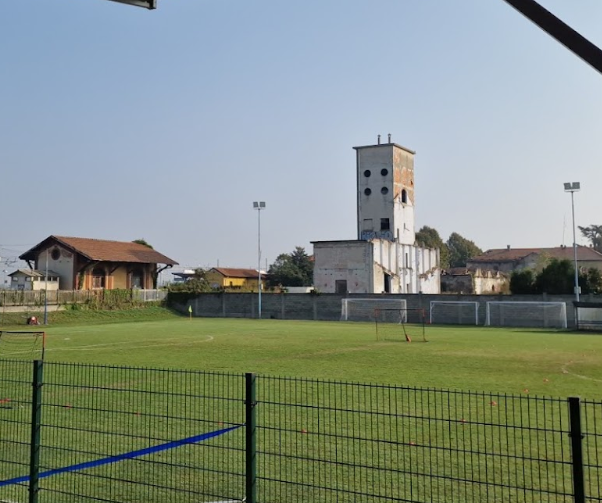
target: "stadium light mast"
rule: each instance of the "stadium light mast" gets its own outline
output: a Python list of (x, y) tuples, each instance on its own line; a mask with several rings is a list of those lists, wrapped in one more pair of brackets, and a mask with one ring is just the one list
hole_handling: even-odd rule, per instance
[(262, 307), (261, 300), (262, 290), (262, 286), (261, 261), (261, 219), (260, 217), (262, 209), (263, 211), (266, 207), (266, 203), (263, 201), (254, 201), (253, 204), (253, 208), (257, 210), (258, 216), (258, 319), (262, 319)]
[(578, 280), (578, 265), (577, 254), (576, 231), (575, 222), (574, 199), (574, 193), (580, 191), (580, 182), (569, 182), (564, 184), (564, 192), (571, 192), (572, 219), (573, 233), (573, 242), (574, 262), (575, 276), (574, 281), (575, 283), (574, 288), (575, 298), (578, 303), (580, 299), (580, 290)]
[(44, 325), (48, 325), (48, 304), (47, 300), (48, 284), (48, 255), (49, 251), (50, 250), (46, 249), (45, 268), (45, 276), (44, 305), (44, 317), (43, 321)]
[(129, 5), (141, 7), (152, 10), (157, 8), (157, 0), (112, 0), (112, 1)]

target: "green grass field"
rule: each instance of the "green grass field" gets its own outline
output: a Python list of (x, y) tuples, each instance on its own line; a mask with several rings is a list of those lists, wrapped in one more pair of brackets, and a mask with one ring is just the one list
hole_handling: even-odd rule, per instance
[[(158, 308), (129, 312), (58, 313), (47, 330), (46, 361), (111, 366), (107, 370), (76, 365), (48, 365), (46, 377), (42, 461), (46, 467), (57, 467), (131, 450), (244, 421), (241, 373), (311, 379), (297, 380), (262, 379), (259, 385), (260, 502), (307, 501), (366, 502), (399, 501), (568, 502), (571, 491), (566, 403), (562, 401), (525, 401), (526, 396), (581, 397), (599, 401), (602, 396), (602, 337), (594, 334), (474, 327), (426, 326), (427, 343), (421, 342), (421, 327), (408, 327), (413, 343), (406, 343), (402, 332), (394, 324), (377, 339), (373, 323), (357, 323), (195, 318), (191, 320)], [(142, 462), (127, 462), (93, 470), (87, 475), (63, 475), (46, 480), (46, 502), (68, 503), (97, 497), (107, 501), (215, 501), (223, 497), (241, 497), (244, 433), (241, 429), (209, 443), (180, 448)], [(11, 477), (20, 474), (26, 466), (29, 410), (11, 405), (0, 412), (9, 429), (0, 430), (0, 445), (23, 445), (10, 456), (26, 460), (22, 463), (0, 457), (0, 467), (9, 466)], [(597, 459), (601, 454), (596, 436), (586, 439), (585, 451), (591, 465), (586, 475), (593, 496), (601, 496)], [(495, 404), (488, 394), (461, 395), (401, 388), (346, 386), (339, 381), (495, 393)], [(31, 358), (31, 347), (0, 342), (0, 358)], [(23, 366), (21, 384), (11, 376), (4, 385), (13, 386), (12, 394), (30, 395), (29, 366)], [(121, 366), (218, 372), (208, 376), (128, 370)], [(584, 412), (588, 431), (602, 433), (596, 421), (602, 406), (593, 404)], [(0, 490), (0, 500), (22, 501), (25, 493), (14, 487), (9, 492)], [(166, 489), (175, 482), (195, 494)], [(1, 326), (1, 330), (28, 329), (24, 325)], [(148, 480), (157, 486), (149, 491)]]
[[(428, 343), (420, 343), (420, 329), (409, 330), (415, 342), (405, 343), (401, 334), (388, 333), (388, 340), (377, 341), (373, 323), (356, 323), (198, 318), (190, 320), (158, 308), (146, 312), (102, 313), (84, 318), (85, 323), (79, 324), (75, 315), (47, 327), (47, 361), (54, 361), (234, 372), (253, 372), (272, 375), (332, 379), (350, 381), (483, 391), (536, 394), (565, 397), (571, 395), (592, 398), (602, 397), (602, 335), (525, 329), (507, 329), (476, 327), (426, 326)], [(27, 330), (25, 326), (6, 326), (1, 329)]]

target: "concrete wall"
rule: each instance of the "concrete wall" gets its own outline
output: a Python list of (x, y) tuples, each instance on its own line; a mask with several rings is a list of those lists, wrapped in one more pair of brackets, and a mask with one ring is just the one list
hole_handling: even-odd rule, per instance
[[(341, 300), (346, 296), (334, 294), (313, 295), (309, 294), (262, 294), (262, 318), (271, 319), (340, 321), (341, 313)], [(349, 295), (348, 298), (377, 298), (406, 299), (408, 309), (424, 309), (428, 315), (431, 301), (466, 301), (479, 302), (479, 326), (485, 323), (485, 302), (490, 301), (566, 302), (567, 317), (569, 329), (576, 324), (573, 305), (574, 296), (526, 295), (517, 296), (507, 295), (432, 295), (422, 294), (400, 295), (379, 295), (361, 294), (359, 295)], [(201, 294), (188, 304), (173, 306), (182, 313), (187, 314), (188, 305), (192, 305), (194, 317), (234, 317), (257, 318), (257, 294), (243, 293), (238, 294), (226, 293), (224, 294)], [(602, 302), (602, 296), (582, 296), (583, 301)], [(456, 317), (451, 316), (447, 323), (454, 324), (458, 322)]]

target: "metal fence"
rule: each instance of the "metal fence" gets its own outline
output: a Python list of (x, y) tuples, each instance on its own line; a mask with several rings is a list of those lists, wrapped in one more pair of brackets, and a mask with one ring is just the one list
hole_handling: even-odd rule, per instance
[(602, 402), (415, 388), (237, 374), (131, 368), (0, 360), (0, 501), (40, 503), (98, 501), (190, 502), (243, 501), (250, 503), (319, 502), (538, 502), (602, 502)]

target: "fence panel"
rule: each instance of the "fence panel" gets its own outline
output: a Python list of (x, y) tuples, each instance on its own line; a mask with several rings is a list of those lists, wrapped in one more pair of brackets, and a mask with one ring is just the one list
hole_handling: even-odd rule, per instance
[[(571, 400), (583, 437), (572, 435), (568, 402), (561, 399), (271, 377), (233, 374), (52, 363), (45, 363), (42, 396), (39, 472), (39, 503), (112, 502), (132, 501), (182, 503), (241, 501), (252, 492), (251, 503), (316, 502), (334, 503), (398, 501), (412, 503), (483, 502), (574, 503), (572, 442), (582, 442), (585, 502), (602, 502), (602, 402)], [(30, 474), (33, 367), (31, 361), (0, 360), (0, 501), (27, 502), (27, 481), (5, 486), (1, 481)], [(147, 448), (142, 456), (123, 455)], [(200, 435), (222, 433), (204, 441)], [(64, 471), (48, 477), (48, 470)]]
[[(45, 363), (44, 404), (41, 437), (41, 472), (118, 455), (244, 424), (244, 376), (238, 375)], [(135, 501), (181, 503), (241, 499), (244, 494), (244, 433), (242, 428), (205, 441), (193, 443), (132, 459), (62, 474), (40, 480), (40, 503), (65, 503), (102, 500), (109, 502)]]
[[(29, 465), (31, 426), (32, 374), (32, 361), (0, 360), (0, 480), (16, 477), (29, 473)], [(16, 502), (27, 501), (28, 487), (26, 482), (0, 488), (0, 501), (12, 501)]]
[(292, 379), (261, 377), (258, 386), (258, 446), (259, 502), (266, 503), (287, 501), (366, 502), (402, 501), (407, 502), (573, 502), (568, 413), (567, 401), (524, 397)]
[(582, 429), (584, 437), (583, 445), (584, 459), (585, 486), (586, 502), (602, 502), (602, 402), (585, 400), (580, 403), (582, 403)]

